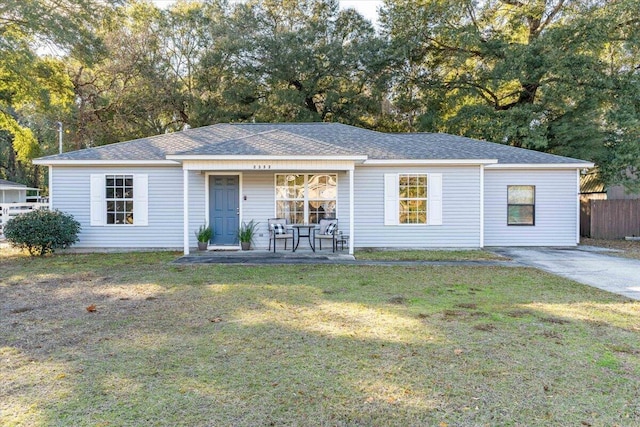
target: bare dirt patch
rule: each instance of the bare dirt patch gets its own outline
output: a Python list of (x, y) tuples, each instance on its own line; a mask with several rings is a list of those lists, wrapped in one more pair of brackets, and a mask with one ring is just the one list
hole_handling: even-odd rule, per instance
[(614, 249), (622, 252), (610, 252), (611, 255), (627, 257), (627, 258), (640, 259), (640, 241), (629, 241), (622, 239), (599, 239), (581, 238), (580, 244), (582, 245), (600, 247), (610, 249)]

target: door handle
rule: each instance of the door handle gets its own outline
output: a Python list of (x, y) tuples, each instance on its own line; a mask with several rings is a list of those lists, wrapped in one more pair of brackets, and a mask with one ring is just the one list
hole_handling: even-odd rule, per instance
[(239, 215), (239, 208), (236, 208), (237, 213), (236, 211), (237, 215)]

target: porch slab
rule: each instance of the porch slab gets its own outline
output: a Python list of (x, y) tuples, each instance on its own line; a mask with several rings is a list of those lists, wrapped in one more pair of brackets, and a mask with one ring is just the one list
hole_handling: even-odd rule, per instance
[(323, 263), (327, 264), (351, 262), (355, 261), (355, 257), (344, 252), (319, 251), (314, 253), (312, 250), (283, 251), (273, 252), (266, 250), (235, 251), (233, 250), (196, 251), (176, 259), (173, 263), (184, 264), (217, 263), (224, 264), (251, 264), (255, 263), (264, 264), (280, 264)]
[(298, 250), (294, 253), (290, 251), (280, 251), (275, 253), (265, 250), (238, 251), (197, 251), (185, 256), (180, 257), (171, 262), (178, 264), (245, 264), (249, 265), (266, 264), (330, 264), (353, 265), (388, 266), (473, 266), (477, 267), (484, 266), (516, 267), (519, 265), (510, 260), (472, 261), (408, 261), (386, 260), (357, 260), (354, 256), (344, 252), (319, 251), (314, 253), (310, 250)]

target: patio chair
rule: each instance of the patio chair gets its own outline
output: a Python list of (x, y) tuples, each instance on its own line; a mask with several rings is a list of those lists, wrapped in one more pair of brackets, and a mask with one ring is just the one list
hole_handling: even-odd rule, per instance
[(334, 218), (332, 219), (326, 218), (328, 219), (321, 219), (319, 223), (319, 230), (315, 235), (315, 239), (319, 241), (319, 247), (322, 251), (322, 241), (331, 241), (332, 245), (332, 251), (335, 252), (337, 248), (338, 220)]
[(294, 236), (293, 232), (286, 227), (288, 221), (284, 218), (273, 218), (268, 220), (269, 236), (269, 252), (271, 249), (271, 244), (273, 241), (273, 248), (274, 254), (276, 251), (276, 244), (278, 240), (284, 240), (285, 244), (285, 251), (287, 248), (287, 240), (290, 239), (292, 240), (292, 250), (294, 246)]

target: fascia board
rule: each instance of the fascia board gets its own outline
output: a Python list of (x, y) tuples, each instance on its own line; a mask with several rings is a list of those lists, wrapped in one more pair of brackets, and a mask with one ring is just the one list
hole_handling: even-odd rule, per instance
[(175, 166), (180, 164), (179, 162), (168, 160), (57, 160), (35, 159), (31, 162), (36, 165), (63, 166), (88, 166), (92, 165), (101, 166), (117, 166), (121, 165), (126, 166), (133, 166), (137, 165), (142, 166)]
[(590, 168), (594, 166), (594, 163), (561, 163), (539, 164), (526, 164), (495, 164), (486, 166), (487, 169), (579, 169)]
[(491, 165), (497, 163), (497, 159), (395, 159), (393, 160), (371, 159), (364, 162), (362, 166), (389, 166), (400, 165), (404, 166), (411, 165), (486, 165)]

